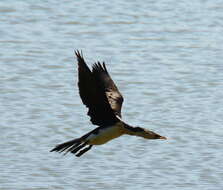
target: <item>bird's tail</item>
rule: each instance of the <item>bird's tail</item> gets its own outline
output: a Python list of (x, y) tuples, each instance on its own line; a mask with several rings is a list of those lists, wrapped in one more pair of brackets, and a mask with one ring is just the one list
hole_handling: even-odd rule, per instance
[(49, 151), (51, 152), (55, 151), (60, 153), (65, 151), (64, 155), (68, 153), (69, 152), (73, 153), (74, 155), (75, 153), (78, 158), (80, 156), (89, 150), (93, 146), (91, 145), (90, 145), (86, 148), (82, 150), (81, 149), (85, 147), (87, 144), (87, 142), (83, 142), (83, 139), (82, 138), (78, 138), (70, 141), (64, 142), (66, 143), (59, 144), (54, 148), (51, 150)]

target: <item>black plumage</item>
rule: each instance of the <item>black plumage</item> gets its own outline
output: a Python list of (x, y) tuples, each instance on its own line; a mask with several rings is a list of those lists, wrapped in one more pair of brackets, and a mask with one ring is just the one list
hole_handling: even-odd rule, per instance
[(81, 137), (58, 145), (50, 151), (65, 152), (65, 154), (69, 152), (74, 154), (79, 157), (92, 148), (93, 145), (100, 145), (106, 143), (111, 140), (125, 134), (129, 135), (140, 136), (147, 139), (167, 139), (153, 132), (140, 127), (133, 127), (125, 123), (121, 118), (121, 112), (122, 104), (124, 99), (109, 74), (106, 67), (104, 61), (102, 64), (98, 62), (93, 65), (92, 70), (90, 70), (85, 61), (81, 52), (77, 51), (75, 53), (78, 63), (78, 81), (79, 93), (83, 103), (88, 109), (88, 114), (90, 117), (91, 122), (95, 125), (99, 126)]
[[(121, 112), (122, 99), (123, 99), (121, 95), (108, 73), (104, 63), (102, 65), (98, 62), (93, 65), (93, 70), (91, 71), (84, 61), (82, 54), (78, 51), (75, 52), (78, 62), (78, 76), (79, 80), (78, 84), (80, 96), (83, 102), (88, 108), (88, 114), (91, 118), (91, 122), (95, 125), (102, 126), (115, 124), (118, 120), (115, 114), (117, 112), (119, 116)], [(109, 103), (112, 102), (112, 104)]]

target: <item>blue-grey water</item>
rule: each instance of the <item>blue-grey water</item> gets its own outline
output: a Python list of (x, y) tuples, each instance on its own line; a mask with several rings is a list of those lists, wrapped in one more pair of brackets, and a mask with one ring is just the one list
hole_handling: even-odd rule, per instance
[[(83, 0), (79, 1), (3, 0), (0, 5), (0, 190), (73, 190), (118, 189), (133, 190), (139, 189), (180, 190), (223, 190), (223, 149), (222, 144), (223, 130), (223, 6), (220, 0), (177, 1), (173, 0), (97, 1)], [(48, 152), (57, 144), (78, 137), (94, 128), (86, 114), (87, 110), (82, 104), (78, 93), (77, 82), (77, 68), (73, 54), (75, 49), (81, 49), (89, 64), (99, 61), (106, 61), (108, 69), (123, 95), (125, 99), (123, 107), (123, 119), (129, 123), (147, 128), (168, 137), (168, 141), (151, 141), (136, 137), (124, 136), (101, 146), (95, 147), (80, 158), (70, 154), (65, 156)]]

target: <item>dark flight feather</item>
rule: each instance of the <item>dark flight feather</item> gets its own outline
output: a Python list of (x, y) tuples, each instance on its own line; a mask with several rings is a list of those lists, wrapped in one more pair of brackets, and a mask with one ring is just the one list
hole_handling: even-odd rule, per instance
[(78, 79), (79, 79), (78, 83), (80, 96), (82, 100), (83, 104), (85, 104), (88, 108), (88, 114), (91, 118), (91, 122), (96, 125), (103, 126), (113, 125), (114, 124), (118, 121), (119, 121), (112, 109), (107, 98), (105, 89), (98, 80), (98, 79), (94, 73), (90, 70), (85, 62), (85, 61), (82, 54), (78, 51), (75, 52), (75, 53), (77, 57), (78, 65)]
[(106, 96), (114, 113), (120, 117), (121, 117), (121, 111), (123, 100), (124, 100), (122, 96), (117, 87), (110, 76), (108, 72), (104, 62), (102, 64), (99, 62), (98, 62), (93, 65), (93, 75), (96, 80), (96, 81), (105, 92), (106, 94)]

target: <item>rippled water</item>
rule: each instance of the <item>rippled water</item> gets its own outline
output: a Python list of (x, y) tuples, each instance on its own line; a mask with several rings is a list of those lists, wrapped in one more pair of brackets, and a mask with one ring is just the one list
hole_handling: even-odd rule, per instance
[[(162, 190), (173, 189), (193, 189), (221, 190), (223, 186), (223, 153), (222, 149), (223, 123), (223, 63), (223, 34), (223, 9), (222, 2), (217, 0), (179, 1), (170, 0), (152, 1), (91, 1), (87, 0), (77, 1), (33, 1), (18, 1), (6, 0), (0, 2), (0, 127), (1, 131), (0, 136), (0, 190), (27, 190), (34, 189), (43, 190), (54, 189), (63, 190), (128, 189), (158, 189)], [(101, 146), (96, 147), (87, 153), (83, 157), (77, 158), (71, 154), (65, 156), (48, 152), (56, 144), (77, 137), (93, 129), (86, 114), (86, 108), (82, 105), (78, 93), (77, 84), (77, 71), (74, 58), (75, 49), (82, 49), (87, 61), (91, 63), (98, 60), (105, 61), (112, 76), (125, 98), (123, 109), (123, 118), (131, 124), (148, 128), (168, 137), (169, 141), (150, 141), (135, 137), (124, 136)]]

